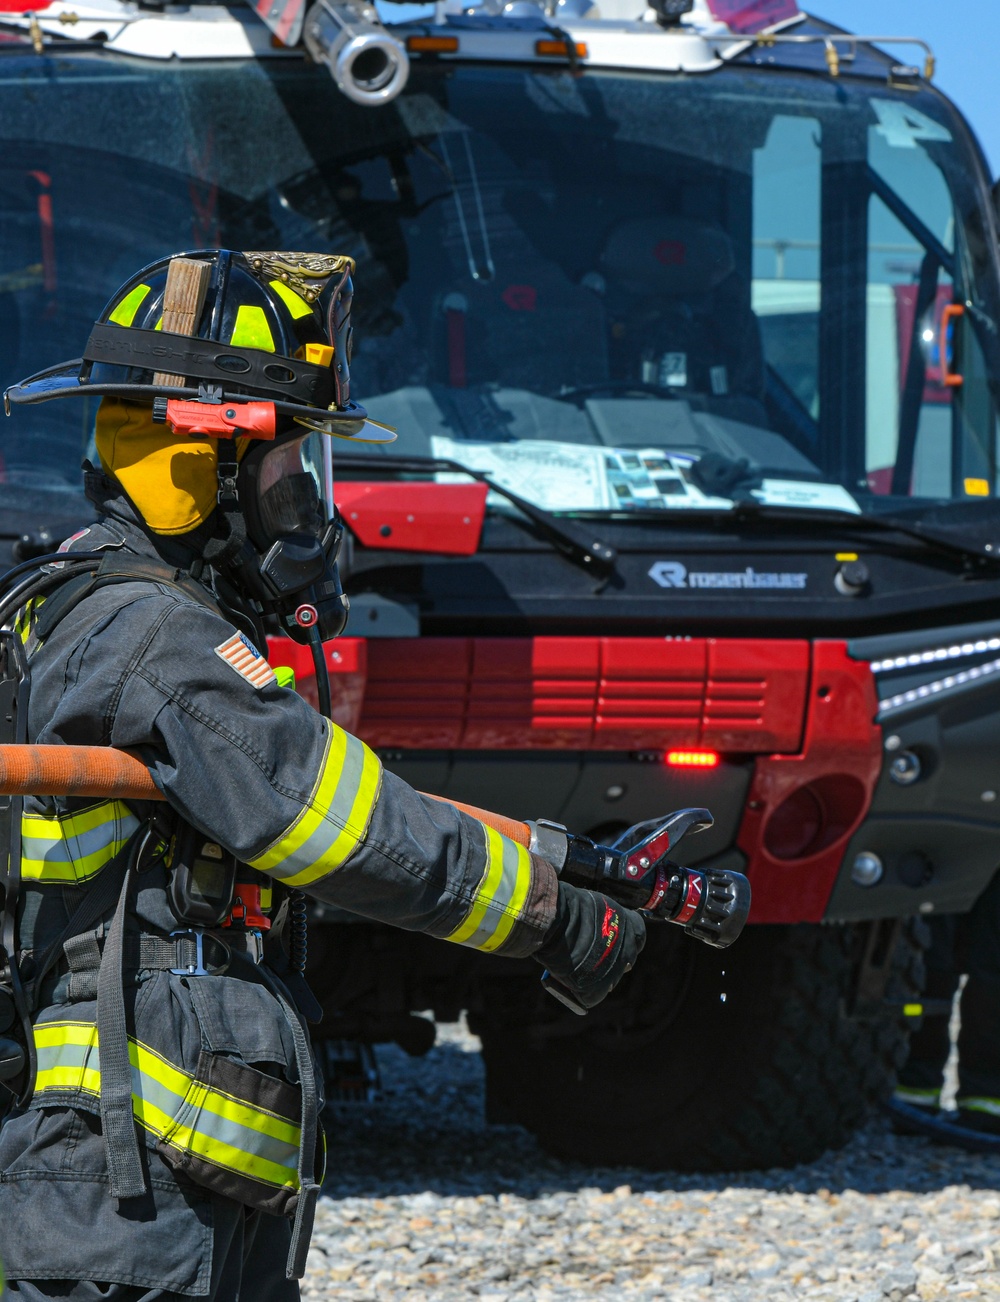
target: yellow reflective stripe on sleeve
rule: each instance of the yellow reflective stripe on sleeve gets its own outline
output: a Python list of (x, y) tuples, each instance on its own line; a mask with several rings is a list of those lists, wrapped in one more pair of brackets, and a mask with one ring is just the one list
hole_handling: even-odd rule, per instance
[(21, 822), (22, 844), (22, 875), (25, 879), (46, 883), (79, 883), (91, 879), (120, 851), (139, 826), (139, 821), (122, 801), (102, 801), (84, 810), (60, 814), (23, 813)]
[(527, 849), (502, 837), (505, 842), (504, 850), (505, 858), (509, 857), (511, 850), (516, 860), (515, 879), (509, 902), (497, 924), (492, 936), (478, 947), (482, 950), (489, 952), (497, 949), (508, 937), (527, 899), (531, 883), (531, 862)]
[(279, 839), (259, 855), (248, 860), (250, 866), (294, 887), (312, 884), (340, 868), (363, 841), (379, 796), (382, 769), (380, 761), (365, 744), (332, 723), (326, 753), (313, 795), (296, 819)]
[(298, 319), (313, 312), (312, 306), (296, 292), (279, 280), (275, 279), (269, 282), (269, 287), (283, 300), (293, 319)]
[[(218, 1166), (275, 1187), (299, 1188), (297, 1168), (301, 1129), (295, 1121), (211, 1087), (166, 1060), (153, 1049), (130, 1037), (129, 1054), (133, 1072), (133, 1112), (140, 1125), (165, 1143)], [(100, 1096), (99, 1040), (93, 1023), (52, 1022), (35, 1025), (35, 1042), (39, 1068), (35, 1088), (36, 1095), (45, 1091), (82, 1092)]]
[(486, 868), (471, 909), (459, 927), (444, 939), (489, 952), (498, 949), (508, 937), (527, 899), (531, 883), (531, 861), (527, 850), (489, 827), (483, 825), (486, 838)]
[(150, 291), (150, 286), (142, 283), (133, 288), (127, 296), (121, 300), (109, 315), (108, 320), (121, 326), (128, 327), (132, 325), (138, 310)]

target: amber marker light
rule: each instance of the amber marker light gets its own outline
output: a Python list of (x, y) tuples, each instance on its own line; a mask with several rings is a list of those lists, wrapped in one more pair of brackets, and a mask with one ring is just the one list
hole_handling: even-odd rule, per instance
[(411, 36), (407, 38), (406, 45), (408, 53), (426, 53), (430, 54), (457, 53), (459, 49), (459, 41), (457, 37), (451, 36), (427, 36)]
[(704, 750), (671, 750), (666, 753), (666, 764), (675, 767), (702, 768), (712, 768), (717, 767), (721, 759), (717, 752)]
[[(542, 39), (535, 42), (535, 52), (537, 56), (548, 57), (560, 57), (565, 58), (569, 57), (569, 49), (566, 41), (554, 39), (547, 40)], [(575, 56), (579, 58), (587, 58), (589, 52), (586, 43), (579, 42), (574, 45)]]

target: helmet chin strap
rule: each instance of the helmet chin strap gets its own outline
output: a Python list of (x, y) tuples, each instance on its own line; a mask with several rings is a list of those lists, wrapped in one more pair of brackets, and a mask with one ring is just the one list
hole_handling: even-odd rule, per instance
[(224, 531), (207, 541), (201, 553), (204, 563), (218, 571), (232, 567), (242, 550), (247, 538), (245, 522), (240, 512), (217, 514), (218, 523)]
[(235, 438), (218, 438), (217, 449), (217, 477), (218, 483), (216, 517), (217, 534), (205, 544), (202, 554), (205, 562), (216, 570), (222, 570), (236, 561), (247, 538), (245, 521), (241, 510), (237, 485), (238, 473), (238, 463)]

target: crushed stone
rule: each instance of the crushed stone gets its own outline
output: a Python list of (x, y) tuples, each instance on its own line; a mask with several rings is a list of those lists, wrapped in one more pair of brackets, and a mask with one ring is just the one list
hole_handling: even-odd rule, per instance
[(368, 1302), (423, 1298), (439, 1302), (572, 1302), (576, 1299), (624, 1299), (631, 1302), (929, 1302), (955, 1299), (1000, 1302), (1000, 1158), (974, 1155), (893, 1134), (884, 1118), (875, 1118), (845, 1148), (793, 1169), (708, 1175), (598, 1168), (548, 1157), (520, 1127), (486, 1125), (483, 1115), (484, 1076), (478, 1040), (462, 1024), (438, 1026), (438, 1044), (424, 1059), (410, 1059), (393, 1045), (378, 1049), (383, 1094), (378, 1102), (335, 1106), (328, 1111), (329, 1175), (319, 1206), (303, 1298)]

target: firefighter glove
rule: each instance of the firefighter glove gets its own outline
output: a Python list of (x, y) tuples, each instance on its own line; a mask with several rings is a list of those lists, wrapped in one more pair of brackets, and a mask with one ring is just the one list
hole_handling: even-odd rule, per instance
[(634, 964), (645, 943), (645, 921), (639, 913), (621, 906), (600, 893), (561, 882), (558, 889), (556, 917), (541, 948), (533, 956), (549, 970), (552, 977), (570, 992), (585, 1009), (599, 1004)]

